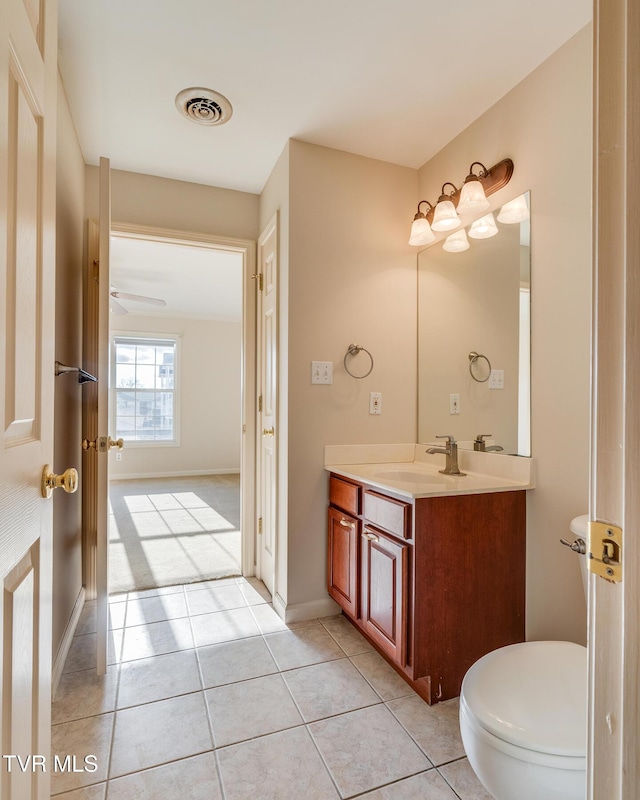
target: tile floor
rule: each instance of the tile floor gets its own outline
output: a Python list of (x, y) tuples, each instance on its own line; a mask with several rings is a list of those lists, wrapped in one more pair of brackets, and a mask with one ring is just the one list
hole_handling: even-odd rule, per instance
[(430, 707), (415, 694), (342, 616), (285, 625), (271, 607), (266, 589), (255, 579), (234, 578), (111, 596), (111, 634), (108, 675), (98, 679), (92, 667), (95, 643), (95, 608), (89, 602), (83, 612), (53, 704), (53, 751), (60, 756), (74, 755), (79, 769), (88, 753), (96, 757), (97, 770), (53, 773), (52, 794), (58, 800), (319, 800), (357, 797), (369, 800), (491, 800), (469, 768), (459, 736), (457, 699)]

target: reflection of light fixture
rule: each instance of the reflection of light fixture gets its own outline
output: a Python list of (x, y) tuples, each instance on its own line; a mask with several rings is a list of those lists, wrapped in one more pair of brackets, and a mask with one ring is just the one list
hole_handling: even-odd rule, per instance
[(479, 239), (489, 238), (497, 234), (498, 230), (492, 213), (490, 213), (473, 222), (469, 229), (468, 235), (472, 238)]
[(500, 223), (515, 223), (523, 221), (529, 218), (530, 215), (525, 196), (526, 195), (522, 194), (502, 206), (497, 218)]
[[(461, 190), (459, 203), (457, 208), (458, 214), (473, 214), (480, 213), (488, 209), (490, 204), (486, 197), (481, 178), (487, 175), (486, 167), (480, 162), (473, 162), (469, 169), (469, 174), (466, 178)], [(478, 176), (473, 173), (473, 168), (476, 164), (482, 168)]]
[(465, 230), (466, 229), (461, 229), (448, 236), (443, 244), (443, 249), (449, 252), (461, 252), (469, 248), (469, 244)]
[[(458, 192), (457, 188), (451, 182), (446, 182), (442, 187), (442, 192), (435, 209), (432, 225), (432, 229), (439, 232), (452, 230), (458, 227), (461, 223), (457, 213), (456, 208), (451, 198)], [(445, 192), (445, 187), (448, 185), (453, 187), (453, 191), (449, 196)]]
[(412, 224), (409, 242), (410, 245), (418, 246), (432, 243), (436, 238), (427, 219), (425, 214), (420, 211), (420, 206), (424, 203), (429, 206), (428, 211), (432, 211), (433, 207), (428, 201), (422, 200), (418, 205), (418, 209)]

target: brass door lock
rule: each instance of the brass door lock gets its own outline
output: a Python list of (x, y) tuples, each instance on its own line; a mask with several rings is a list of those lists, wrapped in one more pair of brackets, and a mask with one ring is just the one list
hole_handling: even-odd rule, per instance
[(622, 579), (622, 529), (611, 524), (594, 521), (589, 521), (589, 538), (587, 550), (588, 566), (589, 571), (611, 582), (619, 583)]
[(74, 468), (68, 468), (65, 472), (60, 475), (52, 473), (49, 465), (45, 465), (42, 472), (41, 489), (42, 496), (46, 499), (50, 498), (55, 488), (62, 488), (67, 493), (76, 493), (78, 486), (78, 471)]

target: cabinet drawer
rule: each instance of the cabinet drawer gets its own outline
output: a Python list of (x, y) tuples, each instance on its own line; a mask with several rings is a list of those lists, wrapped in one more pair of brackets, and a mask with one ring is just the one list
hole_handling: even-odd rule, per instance
[(401, 538), (411, 538), (411, 505), (377, 493), (370, 490), (364, 490), (364, 517), (366, 521)]
[(330, 503), (355, 516), (360, 515), (361, 491), (361, 487), (336, 476), (331, 474), (330, 479)]

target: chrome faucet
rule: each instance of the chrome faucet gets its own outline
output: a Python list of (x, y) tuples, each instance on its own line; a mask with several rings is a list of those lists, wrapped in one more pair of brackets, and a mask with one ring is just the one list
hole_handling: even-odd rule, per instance
[(474, 442), (474, 451), (484, 452), (495, 451), (502, 451), (503, 447), (496, 445), (486, 446), (484, 439), (488, 437), (492, 436), (492, 434), (478, 434)]
[(441, 453), (446, 455), (446, 464), (444, 469), (438, 472), (447, 475), (452, 475), (463, 476), (467, 474), (460, 471), (458, 465), (458, 447), (453, 436), (449, 435), (437, 435), (436, 438), (443, 438), (447, 439), (446, 447), (434, 447), (425, 451), (429, 454)]

